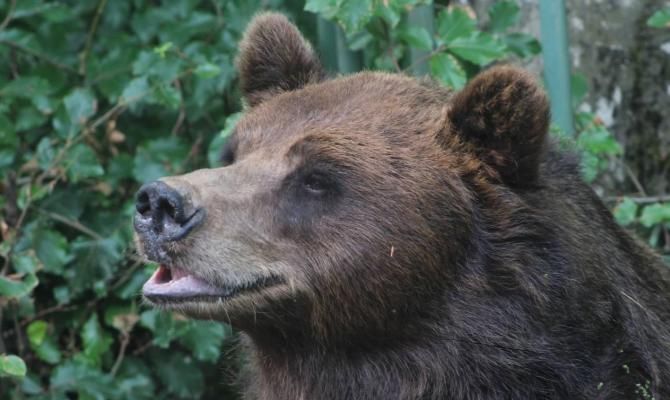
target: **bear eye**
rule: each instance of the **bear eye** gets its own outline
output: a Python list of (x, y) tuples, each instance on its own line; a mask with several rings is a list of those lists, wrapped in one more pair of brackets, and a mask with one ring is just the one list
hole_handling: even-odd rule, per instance
[(235, 154), (234, 149), (230, 141), (224, 146), (223, 152), (222, 150), (220, 161), (222, 166), (228, 166), (234, 163), (235, 161)]
[(303, 186), (307, 192), (316, 195), (322, 195), (326, 193), (331, 187), (331, 183), (327, 176), (321, 173), (314, 172), (305, 176), (303, 182)]

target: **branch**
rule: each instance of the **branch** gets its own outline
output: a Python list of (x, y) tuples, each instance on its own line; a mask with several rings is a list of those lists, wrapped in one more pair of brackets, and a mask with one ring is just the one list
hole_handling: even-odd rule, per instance
[(621, 159), (621, 163), (624, 169), (632, 182), (641, 195), (646, 196), (647, 196), (646, 190), (644, 188), (640, 182), (637, 178), (635, 174), (628, 164), (622, 160)]
[(4, 30), (8, 25), (12, 19), (13, 14), (16, 4), (16, 0), (11, 0), (9, 10), (5, 18), (0, 25), (0, 31)]
[(120, 347), (119, 352), (110, 373), (111, 377), (115, 376), (124, 358), (126, 351), (128, 345), (130, 340), (130, 335), (126, 332), (121, 332), (120, 335), (121, 336), (120, 343)]
[(633, 201), (638, 204), (645, 204), (662, 202), (666, 202), (670, 201), (670, 194), (662, 194), (664, 195), (652, 196), (625, 196), (627, 195), (606, 197), (603, 199), (607, 202), (616, 202), (620, 200), (625, 197)]
[(437, 54), (446, 50), (446, 46), (442, 45), (422, 57), (419, 58), (409, 65), (409, 66), (402, 70), (402, 72), (406, 72), (410, 71), (415, 67), (424, 62), (428, 60), (433, 56)]
[(21, 46), (17, 43), (7, 40), (0, 40), (0, 44), (4, 44), (12, 48), (20, 51), (32, 56), (40, 59), (62, 70), (75, 74), (79, 75), (79, 72), (75, 69), (67, 65), (61, 63), (51, 58), (33, 50), (29, 48)]
[(62, 223), (75, 229), (91, 237), (96, 240), (103, 240), (104, 238), (89, 228), (85, 226), (78, 221), (74, 220), (71, 220), (64, 216), (59, 214), (41, 209), (38, 209), (38, 211), (57, 221)]
[(95, 15), (88, 33), (84, 50), (81, 55), (80, 60), (79, 73), (82, 75), (86, 75), (86, 63), (92, 44), (95, 33), (97, 29), (101, 14), (105, 6), (106, 6), (107, 0), (100, 0), (96, 9)]

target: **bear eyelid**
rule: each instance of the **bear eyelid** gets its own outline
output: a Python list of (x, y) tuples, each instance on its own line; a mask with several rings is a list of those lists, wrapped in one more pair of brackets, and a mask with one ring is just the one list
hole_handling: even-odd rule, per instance
[(321, 196), (329, 192), (333, 188), (333, 183), (331, 179), (327, 175), (320, 171), (314, 171), (305, 175), (302, 181), (302, 184), (306, 191), (314, 195)]

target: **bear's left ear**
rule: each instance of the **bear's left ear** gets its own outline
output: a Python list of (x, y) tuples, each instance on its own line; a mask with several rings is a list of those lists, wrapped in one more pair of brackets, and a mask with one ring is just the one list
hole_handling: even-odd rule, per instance
[(237, 65), (240, 76), (242, 92), (248, 104), (253, 106), (278, 93), (299, 89), (310, 83), (318, 82), (324, 78), (325, 73), (318, 58), (310, 45), (293, 24), (283, 14), (273, 13), (263, 13), (254, 17), (246, 31), (240, 45), (240, 51)]
[(540, 160), (545, 149), (545, 144), (550, 118), (549, 104), (546, 94), (530, 74), (517, 68), (506, 66), (490, 68), (476, 77), (460, 92), (456, 93), (452, 99), (448, 114), (451, 130), (459, 136), (461, 141), (482, 161), (496, 172), (503, 182), (512, 186), (532, 185), (538, 176)]

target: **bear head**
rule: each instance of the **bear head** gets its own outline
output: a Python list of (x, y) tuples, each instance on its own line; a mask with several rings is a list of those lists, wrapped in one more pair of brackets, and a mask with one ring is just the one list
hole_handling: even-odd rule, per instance
[(463, 90), (454, 93), (431, 82), (398, 74), (363, 72), (348, 76), (327, 77), (313, 48), (284, 16), (270, 13), (256, 16), (241, 42), (238, 66), (246, 109), (225, 147), (220, 168), (204, 169), (147, 184), (138, 192), (135, 222), (138, 251), (161, 265), (143, 289), (150, 303), (195, 317), (222, 320), (258, 336), (274, 334), (328, 341), (407, 331), (413, 319), (429, 318), (431, 307), (440, 307), (476, 243), (477, 204), (498, 188), (521, 190), (538, 184), (540, 160), (544, 151), (549, 119), (548, 102), (543, 91), (529, 74), (509, 66), (493, 67), (473, 79)]

